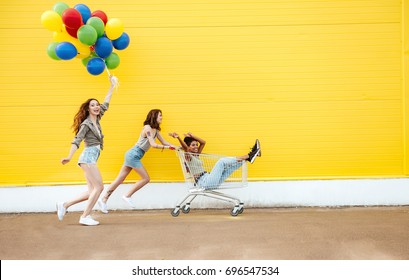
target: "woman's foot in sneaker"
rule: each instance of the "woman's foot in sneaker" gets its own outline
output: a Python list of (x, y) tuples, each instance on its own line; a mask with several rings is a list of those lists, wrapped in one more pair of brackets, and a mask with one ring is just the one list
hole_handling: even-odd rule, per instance
[(107, 205), (105, 202), (102, 202), (104, 201), (100, 198), (98, 201), (98, 205), (101, 212), (105, 214), (108, 214)]
[(85, 217), (82, 217), (81, 215), (79, 222), (80, 224), (90, 226), (94, 226), (99, 224), (99, 222), (95, 220), (89, 215)]
[(58, 202), (56, 205), (57, 211), (57, 215), (59, 220), (62, 221), (64, 217), (65, 213), (66, 215), (67, 210), (64, 206), (64, 203), (62, 202)]
[(125, 195), (121, 197), (123, 198), (123, 200), (132, 208), (136, 208), (135, 204), (133, 203), (130, 197), (126, 197)]
[(261, 157), (261, 152), (260, 143), (258, 139), (256, 139), (255, 143), (251, 149), (251, 152), (254, 152), (258, 150), (260, 151), (258, 153), (257, 156)]
[(251, 163), (253, 163), (260, 152), (260, 149), (255, 149), (257, 150), (251, 150), (248, 155), (248, 159), (247, 160)]

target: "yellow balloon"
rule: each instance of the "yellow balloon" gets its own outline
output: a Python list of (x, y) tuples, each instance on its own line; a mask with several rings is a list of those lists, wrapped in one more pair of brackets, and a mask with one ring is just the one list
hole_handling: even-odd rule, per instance
[(41, 19), (42, 25), (47, 29), (51, 31), (61, 31), (62, 29), (62, 24), (63, 24), (61, 16), (56, 12), (54, 11), (49, 10), (47, 11), (46, 11), (42, 14)]
[(116, 18), (111, 18), (113, 19), (109, 19), (107, 23), (106, 22), (105, 31), (107, 36), (110, 40), (114, 40), (119, 38), (122, 34), (124, 30), (124, 27), (122, 21)]
[(89, 57), (91, 53), (90, 46), (83, 44), (80, 42), (77, 43), (79, 44), (75, 44), (78, 53), (76, 57), (82, 59)]
[(77, 47), (77, 45), (81, 44), (81, 42), (76, 38), (75, 38), (68, 34), (64, 27), (63, 30), (60, 32), (54, 32), (53, 34), (53, 38), (55, 42), (69, 42), (73, 44), (73, 45)]
[(53, 32), (53, 38), (55, 42), (65, 42), (70, 41), (73, 37), (68, 34), (65, 29), (64, 27), (61, 31), (57, 31)]

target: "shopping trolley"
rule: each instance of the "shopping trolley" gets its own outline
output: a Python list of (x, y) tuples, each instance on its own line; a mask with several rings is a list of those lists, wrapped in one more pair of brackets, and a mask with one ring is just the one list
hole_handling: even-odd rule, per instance
[[(202, 196), (216, 199), (232, 203), (234, 205), (230, 212), (231, 216), (236, 216), (244, 212), (244, 203), (238, 199), (221, 192), (218, 190), (225, 189), (230, 189), (246, 187), (248, 185), (247, 178), (247, 160), (238, 160), (235, 158), (218, 155), (190, 153), (179, 150), (177, 153), (180, 162), (186, 185), (188, 186), (189, 193), (171, 212), (172, 216), (177, 217), (181, 211), (186, 214), (190, 212), (192, 201), (198, 196)], [(233, 166), (225, 165), (224, 167), (230, 175), (218, 182), (214, 182), (205, 186), (201, 185), (200, 177), (212, 171), (216, 164), (220, 164), (219, 160), (224, 162), (226, 158), (230, 161), (236, 161)]]

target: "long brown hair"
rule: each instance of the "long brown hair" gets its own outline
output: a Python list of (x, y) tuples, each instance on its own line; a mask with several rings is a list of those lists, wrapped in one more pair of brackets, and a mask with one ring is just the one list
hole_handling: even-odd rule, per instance
[(161, 130), (160, 125), (157, 121), (157, 120), (159, 113), (163, 113), (162, 112), (160, 109), (152, 109), (147, 115), (145, 122), (144, 120), (144, 125), (150, 125), (152, 129), (153, 128), (157, 129), (159, 131)]
[(99, 102), (98, 100), (94, 98), (90, 98), (82, 104), (81, 105), (79, 109), (74, 118), (74, 121), (72, 127), (72, 128), (76, 135), (79, 131), (81, 123), (89, 116), (89, 105), (92, 100)]

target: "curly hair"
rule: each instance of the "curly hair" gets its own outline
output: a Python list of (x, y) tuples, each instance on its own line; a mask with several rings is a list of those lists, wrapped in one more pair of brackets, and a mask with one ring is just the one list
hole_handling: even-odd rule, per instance
[(98, 100), (94, 98), (90, 98), (82, 104), (81, 105), (79, 109), (74, 118), (74, 121), (72, 127), (72, 128), (76, 135), (79, 131), (81, 123), (89, 116), (89, 106), (90, 102), (94, 100), (98, 102), (99, 105), (99, 101)]
[(162, 111), (159, 109), (153, 109), (151, 110), (150, 110), (143, 124), (146, 125), (150, 125), (152, 129), (153, 128), (156, 129), (159, 131), (161, 130), (160, 125), (157, 121), (157, 119), (160, 112), (162, 115)]
[(197, 140), (189, 136), (187, 136), (184, 138), (184, 142), (185, 142), (187, 146), (190, 146), (193, 141), (197, 141)]

